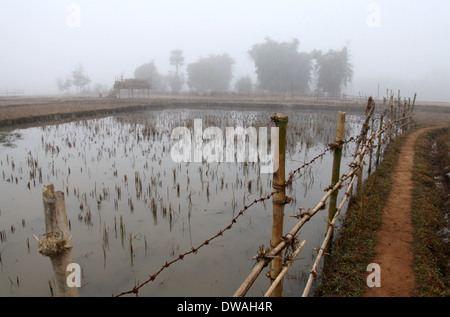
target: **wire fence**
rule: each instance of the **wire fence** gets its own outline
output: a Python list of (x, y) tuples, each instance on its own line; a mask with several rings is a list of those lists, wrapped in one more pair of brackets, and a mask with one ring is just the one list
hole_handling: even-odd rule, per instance
[[(327, 246), (330, 242), (338, 218), (346, 202), (352, 195), (355, 181), (358, 180), (358, 187), (361, 186), (363, 176), (362, 172), (366, 157), (370, 155), (370, 163), (372, 159), (372, 151), (377, 148), (377, 166), (381, 155), (380, 147), (386, 145), (395, 137), (404, 132), (413, 125), (413, 116), (415, 97), (412, 104), (405, 101), (402, 105), (399, 97), (395, 107), (393, 96), (391, 96), (389, 105), (383, 104), (385, 110), (379, 114), (378, 118), (374, 117), (375, 105), (372, 98), (369, 98), (366, 113), (366, 117), (358, 136), (340, 142), (341, 146), (355, 141), (356, 145), (353, 161), (349, 164), (350, 170), (341, 176), (337, 182), (333, 183), (325, 189), (326, 193), (314, 208), (306, 210), (300, 207), (300, 212), (293, 216), (300, 219), (289, 232), (283, 236), (281, 242), (270, 250), (261, 246), (253, 258), (257, 263), (253, 267), (250, 273), (235, 293), (233, 297), (241, 297), (245, 295), (261, 272), (273, 259), (280, 258), (283, 250), (288, 249), (292, 252), (285, 252), (284, 263), (286, 272), (305, 242), (299, 243), (298, 234), (303, 225), (307, 222), (320, 210), (324, 209), (330, 196), (344, 186), (344, 182), (349, 181), (344, 196), (334, 214), (328, 222), (328, 227), (325, 237), (315, 260), (302, 296), (308, 296), (313, 282), (318, 273), (318, 268)], [(197, 254), (199, 250), (206, 246), (232, 228), (241, 216), (250, 208), (272, 198), (276, 194), (283, 191), (293, 183), (294, 176), (329, 153), (334, 151), (338, 145), (332, 142), (319, 154), (309, 161), (289, 173), (289, 177), (280, 188), (245, 205), (230, 222), (214, 235), (202, 243), (179, 255), (171, 261), (166, 261), (161, 268), (152, 274), (143, 282), (135, 281), (135, 285), (131, 289), (112, 296), (119, 297), (130, 294), (139, 295), (139, 290), (149, 283), (154, 281), (163, 271), (178, 262), (184, 260), (187, 256)], [(378, 119), (380, 128), (376, 129), (375, 124)], [(389, 118), (389, 122), (383, 123), (383, 118)], [(265, 294), (270, 297), (271, 289)], [(271, 284), (278, 283), (282, 278), (282, 274), (277, 282)]]

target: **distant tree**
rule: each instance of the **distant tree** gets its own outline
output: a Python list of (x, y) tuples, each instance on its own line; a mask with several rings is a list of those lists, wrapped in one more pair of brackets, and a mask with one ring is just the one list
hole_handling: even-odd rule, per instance
[(350, 62), (350, 58), (348, 48), (345, 46), (342, 50), (338, 51), (334, 50), (330, 50), (326, 53), (316, 50), (312, 54), (313, 58), (316, 62), (315, 65), (316, 81), (316, 87), (319, 92), (332, 96), (336, 96), (340, 94), (343, 88), (352, 81), (353, 73), (353, 67)]
[(237, 92), (249, 92), (253, 91), (253, 86), (251, 77), (247, 75), (247, 76), (240, 77), (236, 82), (234, 87)]
[(151, 61), (151, 62), (143, 64), (135, 69), (134, 76), (136, 79), (140, 79), (148, 81), (152, 86), (152, 89), (156, 91), (165, 91), (167, 86), (166, 84), (166, 80), (158, 71), (154, 63), (154, 61)]
[(72, 84), (78, 88), (77, 90), (79, 94), (83, 91), (85, 86), (89, 84), (92, 80), (88, 77), (90, 76), (85, 75), (84, 69), (81, 63), (79, 63), (72, 72)]
[(309, 86), (311, 66), (311, 55), (303, 52), (298, 52), (299, 42), (297, 39), (293, 39), (292, 42), (276, 42), (267, 37), (264, 43), (254, 44), (248, 54), (255, 64), (257, 76), (260, 88), (268, 91), (277, 92), (289, 91), (292, 89), (297, 92), (307, 92)]
[(155, 77), (160, 76), (153, 61), (146, 63), (136, 68), (134, 72), (134, 76), (136, 79), (140, 79), (147, 80), (150, 84), (152, 81), (154, 76)]
[(169, 59), (170, 65), (174, 65), (176, 68), (176, 73), (178, 76), (179, 72), (179, 67), (184, 65), (184, 61), (183, 52), (182, 50), (177, 49), (172, 51), (171, 50), (171, 55)]
[(188, 81), (187, 83), (190, 89), (203, 92), (210, 91), (226, 91), (229, 87), (232, 76), (232, 67), (235, 62), (228, 54), (223, 54), (221, 55), (211, 55), (206, 58), (200, 58), (199, 61), (187, 65)]
[(63, 91), (69, 91), (72, 85), (72, 81), (68, 78), (65, 79), (67, 80), (64, 80), (60, 77), (58, 76), (56, 79), (56, 83), (59, 91), (60, 91), (61, 94), (65, 92)]
[(169, 73), (168, 78), (168, 83), (172, 91), (173, 92), (178, 93), (183, 88), (184, 82), (184, 76), (180, 76), (179, 71), (179, 67), (183, 66), (184, 64), (184, 59), (182, 50), (176, 49), (178, 50), (175, 50), (171, 51), (171, 55), (169, 59), (170, 65), (174, 65), (176, 67), (176, 71), (173, 75), (173, 73)]

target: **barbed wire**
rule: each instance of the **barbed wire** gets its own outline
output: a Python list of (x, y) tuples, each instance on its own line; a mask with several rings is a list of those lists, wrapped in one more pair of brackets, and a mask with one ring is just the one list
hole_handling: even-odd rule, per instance
[[(226, 231), (230, 230), (240, 217), (252, 206), (270, 199), (276, 194), (282, 191), (293, 182), (294, 176), (300, 172), (303, 169), (311, 165), (319, 159), (326, 155), (327, 153), (335, 150), (337, 146), (342, 146), (352, 142), (356, 142), (357, 146), (355, 150), (355, 156), (358, 152), (358, 149), (361, 141), (366, 137), (367, 133), (370, 128), (368, 126), (363, 129), (358, 137), (352, 137), (339, 143), (340, 144), (332, 143), (328, 144), (328, 146), (324, 151), (294, 170), (289, 173), (289, 177), (282, 186), (278, 187), (278, 190), (272, 192), (266, 195), (254, 200), (249, 204), (245, 205), (231, 221), (229, 225), (225, 227), (216, 234), (190, 250), (184, 253), (180, 253), (174, 260), (167, 262), (157, 271), (151, 275), (150, 274), (148, 279), (141, 283), (137, 282), (131, 290), (121, 292), (113, 297), (118, 297), (130, 294), (134, 294), (138, 297), (139, 290), (148, 283), (154, 281), (159, 274), (172, 265), (182, 260), (187, 256), (191, 254), (197, 254), (198, 250), (205, 246), (210, 244), (211, 241), (223, 235)], [(405, 120), (413, 114), (403, 119), (389, 120), (378, 133), (383, 133), (389, 127), (394, 125), (394, 123)], [(385, 136), (380, 144), (382, 144), (387, 140), (387, 136)], [(368, 144), (367, 147), (374, 147), (374, 144)], [(373, 111), (369, 114), (372, 115)], [(400, 127), (394, 127), (397, 129)]]
[[(179, 254), (178, 257), (171, 261), (167, 262), (157, 271), (151, 275), (150, 275), (148, 279), (141, 283), (138, 282), (131, 290), (121, 292), (113, 297), (118, 297), (130, 294), (134, 294), (138, 296), (139, 289), (141, 288), (150, 282), (154, 281), (159, 274), (160, 274), (171, 265), (184, 259), (188, 255), (197, 253), (199, 249), (207, 245), (215, 239), (223, 235), (223, 233), (231, 229), (240, 217), (251, 207), (256, 204), (271, 199), (276, 194), (282, 191), (293, 182), (294, 176), (300, 172), (303, 169), (311, 165), (316, 161), (324, 156), (329, 152), (334, 150), (336, 148), (336, 144), (330, 143), (324, 151), (291, 172), (289, 173), (289, 177), (279, 189), (259, 198), (254, 200), (249, 204), (245, 205), (231, 221), (229, 225), (225, 227), (216, 234), (203, 242), (196, 247), (192, 247), (189, 251)], [(351, 142), (355, 142), (358, 138), (352, 137), (340, 143), (343, 145)]]

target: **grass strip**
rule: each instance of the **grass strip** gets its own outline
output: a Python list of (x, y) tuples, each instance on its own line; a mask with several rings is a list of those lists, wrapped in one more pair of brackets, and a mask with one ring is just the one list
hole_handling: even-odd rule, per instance
[(415, 145), (415, 155), (413, 173), (413, 186), (412, 221), (414, 229), (414, 238), (413, 242), (414, 254), (414, 268), (416, 276), (416, 289), (413, 295), (423, 297), (432, 297), (449, 296), (449, 265), (450, 249), (448, 224), (445, 219), (445, 213), (447, 213), (447, 220), (450, 215), (450, 211), (445, 207), (444, 203), (448, 198), (449, 180), (446, 176), (450, 171), (450, 128), (431, 130), (421, 135)]

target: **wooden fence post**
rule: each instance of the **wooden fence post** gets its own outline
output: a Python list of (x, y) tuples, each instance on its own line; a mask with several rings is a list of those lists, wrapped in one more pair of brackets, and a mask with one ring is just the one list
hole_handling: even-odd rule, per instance
[(392, 140), (392, 136), (394, 131), (394, 122), (393, 124), (394, 119), (394, 115), (393, 100), (393, 96), (391, 93), (390, 102), (390, 122), (391, 122), (389, 134), (389, 144)]
[[(339, 111), (338, 114), (338, 120), (334, 145), (334, 151), (332, 172), (331, 185), (332, 187), (336, 184), (340, 177), (340, 170), (342, 151), (342, 144), (344, 140), (345, 127), (345, 123), (346, 113)], [(336, 211), (336, 206), (338, 194), (338, 189), (330, 195), (329, 210), (327, 228), (328, 231), (329, 224), (333, 218)]]
[[(371, 147), (369, 151), (369, 160), (368, 171), (368, 175), (372, 174), (371, 173), (372, 167), (372, 158), (373, 148)], [(374, 124), (375, 118), (373, 115), (372, 118), (371, 129), (373, 132), (374, 128)]]
[(41, 254), (50, 257), (54, 274), (57, 296), (70, 297), (78, 297), (78, 291), (77, 286), (69, 287), (67, 280), (69, 274), (67, 270), (68, 265), (72, 263), (71, 254), (71, 250), (72, 246), (70, 242), (70, 238), (68, 231), (66, 210), (64, 197), (64, 193), (60, 191), (55, 192), (53, 184), (44, 186), (42, 193), (46, 228), (46, 232), (45, 237), (42, 241), (35, 237), (38, 242), (38, 249)]
[[(371, 118), (374, 113), (375, 108), (375, 104), (372, 97), (369, 97), (366, 112), (366, 118), (362, 128), (362, 134), (360, 135), (361, 139), (360, 141), (362, 145), (366, 142), (367, 134), (369, 130), (369, 123)], [(363, 179), (363, 162), (360, 166), (358, 173), (357, 187), (356, 190), (357, 194), (359, 193), (362, 187)]]
[(414, 96), (411, 109), (411, 113), (415, 112), (414, 111), (415, 104), (417, 93), (415, 93)]
[[(334, 148), (333, 165), (332, 169), (331, 186), (335, 186), (335, 184), (339, 181), (340, 177), (340, 169), (342, 153), (342, 146), (344, 139), (345, 127), (345, 123), (346, 113), (339, 111), (338, 114), (338, 118)], [(338, 195), (338, 190), (335, 190), (330, 196), (329, 206), (327, 228), (327, 232), (330, 224), (333, 219), (336, 212), (336, 208)], [(329, 252), (329, 248), (332, 243), (327, 243), (327, 252)], [(332, 237), (329, 241), (331, 242)]]
[(406, 124), (407, 108), (407, 102), (405, 97), (404, 99), (403, 107), (402, 118), (402, 133), (404, 133), (407, 129)]
[[(284, 206), (286, 202), (285, 181), (285, 163), (286, 141), (286, 134), (288, 119), (288, 117), (280, 113), (275, 113), (275, 116), (271, 118), (279, 129), (279, 136), (278, 140), (272, 140), (272, 142), (278, 142), (278, 170), (273, 175), (273, 189), (275, 193), (273, 196), (273, 210), (272, 225), (270, 245), (272, 249), (278, 245), (282, 240), (283, 232), (284, 210)], [(270, 264), (270, 276), (271, 282), (272, 284), (282, 269), (282, 258), (274, 258)], [(280, 282), (272, 292), (272, 297), (282, 297), (282, 285)]]
[[(409, 115), (413, 115), (415, 104), (417, 93), (415, 93), (414, 96), (413, 101), (411, 107), (411, 109)], [(412, 119), (412, 117), (410, 116), (409, 119), (409, 125), (411, 125)]]
[[(377, 168), (379, 164), (379, 162), (381, 149), (382, 133), (380, 133), (378, 138), (378, 142), (376, 158), (376, 162), (375, 164)], [(381, 114), (380, 121), (379, 132), (383, 128), (383, 124), (384, 114)]]
[(43, 198), (44, 212), (45, 219), (46, 229), (47, 234), (52, 233), (60, 233), (62, 239), (68, 240), (69, 236), (67, 223), (67, 219), (65, 203), (64, 193), (60, 191), (55, 192), (53, 184), (44, 186), (42, 194)]

